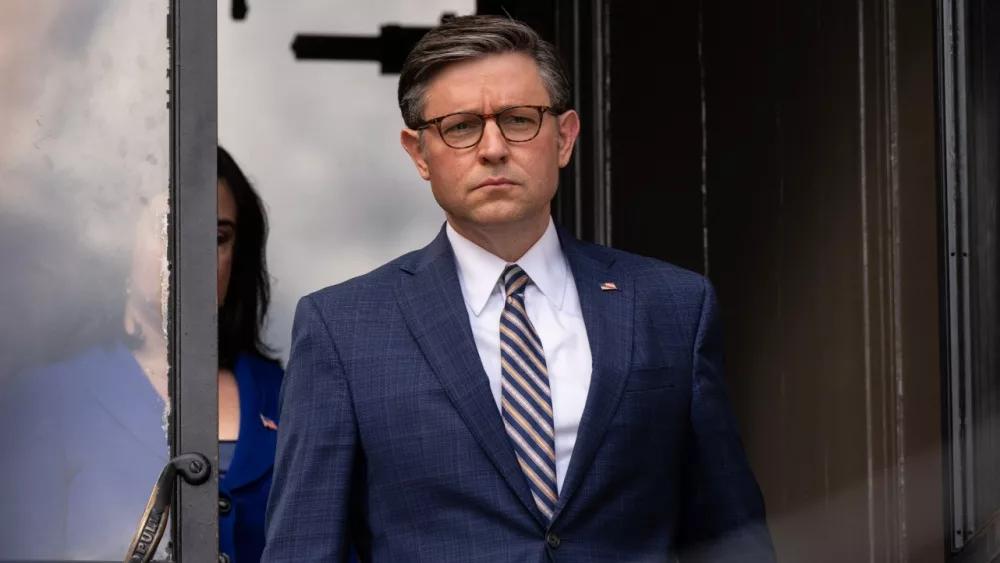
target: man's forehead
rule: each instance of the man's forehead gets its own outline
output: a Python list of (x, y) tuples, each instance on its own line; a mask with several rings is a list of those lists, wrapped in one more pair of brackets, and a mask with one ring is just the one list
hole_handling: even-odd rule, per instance
[(442, 69), (429, 83), (425, 95), (425, 109), (428, 115), (444, 112), (482, 109), (488, 103), (494, 110), (502, 106), (522, 104), (549, 104), (549, 97), (536, 62), (525, 54), (512, 53), (485, 57), (452, 64)]

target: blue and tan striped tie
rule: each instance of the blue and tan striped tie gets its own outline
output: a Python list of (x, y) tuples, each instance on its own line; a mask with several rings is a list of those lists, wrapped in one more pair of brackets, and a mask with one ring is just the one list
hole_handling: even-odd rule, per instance
[(529, 279), (526, 273), (516, 264), (505, 267), (502, 278), (505, 289), (506, 299), (500, 325), (500, 334), (502, 377), (502, 413), (505, 426), (537, 506), (546, 517), (551, 520), (557, 501), (553, 415), (549, 380), (542, 345), (526, 313), (524, 295)]

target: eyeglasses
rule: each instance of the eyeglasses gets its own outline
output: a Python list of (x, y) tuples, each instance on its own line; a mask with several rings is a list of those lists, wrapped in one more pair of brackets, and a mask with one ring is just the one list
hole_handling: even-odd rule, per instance
[(480, 114), (468, 112), (461, 112), (438, 117), (427, 121), (418, 127), (417, 130), (424, 130), (432, 125), (436, 126), (441, 137), (445, 144), (454, 149), (470, 148), (478, 144), (483, 136), (487, 119), (494, 119), (503, 137), (509, 142), (526, 142), (532, 140), (539, 134), (545, 112), (556, 115), (560, 113), (547, 106), (514, 106), (492, 114)]

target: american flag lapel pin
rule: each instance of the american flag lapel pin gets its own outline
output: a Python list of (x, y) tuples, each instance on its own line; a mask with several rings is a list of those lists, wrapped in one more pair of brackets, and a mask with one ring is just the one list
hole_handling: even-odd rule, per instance
[(600, 285), (600, 289), (603, 291), (613, 291), (617, 290), (616, 284), (612, 282), (605, 282)]
[(260, 418), (262, 423), (264, 427), (270, 430), (275, 431), (277, 430), (277, 425), (274, 421), (260, 413)]

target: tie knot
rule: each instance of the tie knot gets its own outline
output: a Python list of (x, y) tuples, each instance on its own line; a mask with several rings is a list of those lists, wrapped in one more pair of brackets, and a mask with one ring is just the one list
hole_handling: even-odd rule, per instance
[(508, 264), (504, 270), (502, 277), (506, 297), (517, 296), (522, 296), (529, 280), (527, 275), (519, 265), (515, 264)]

